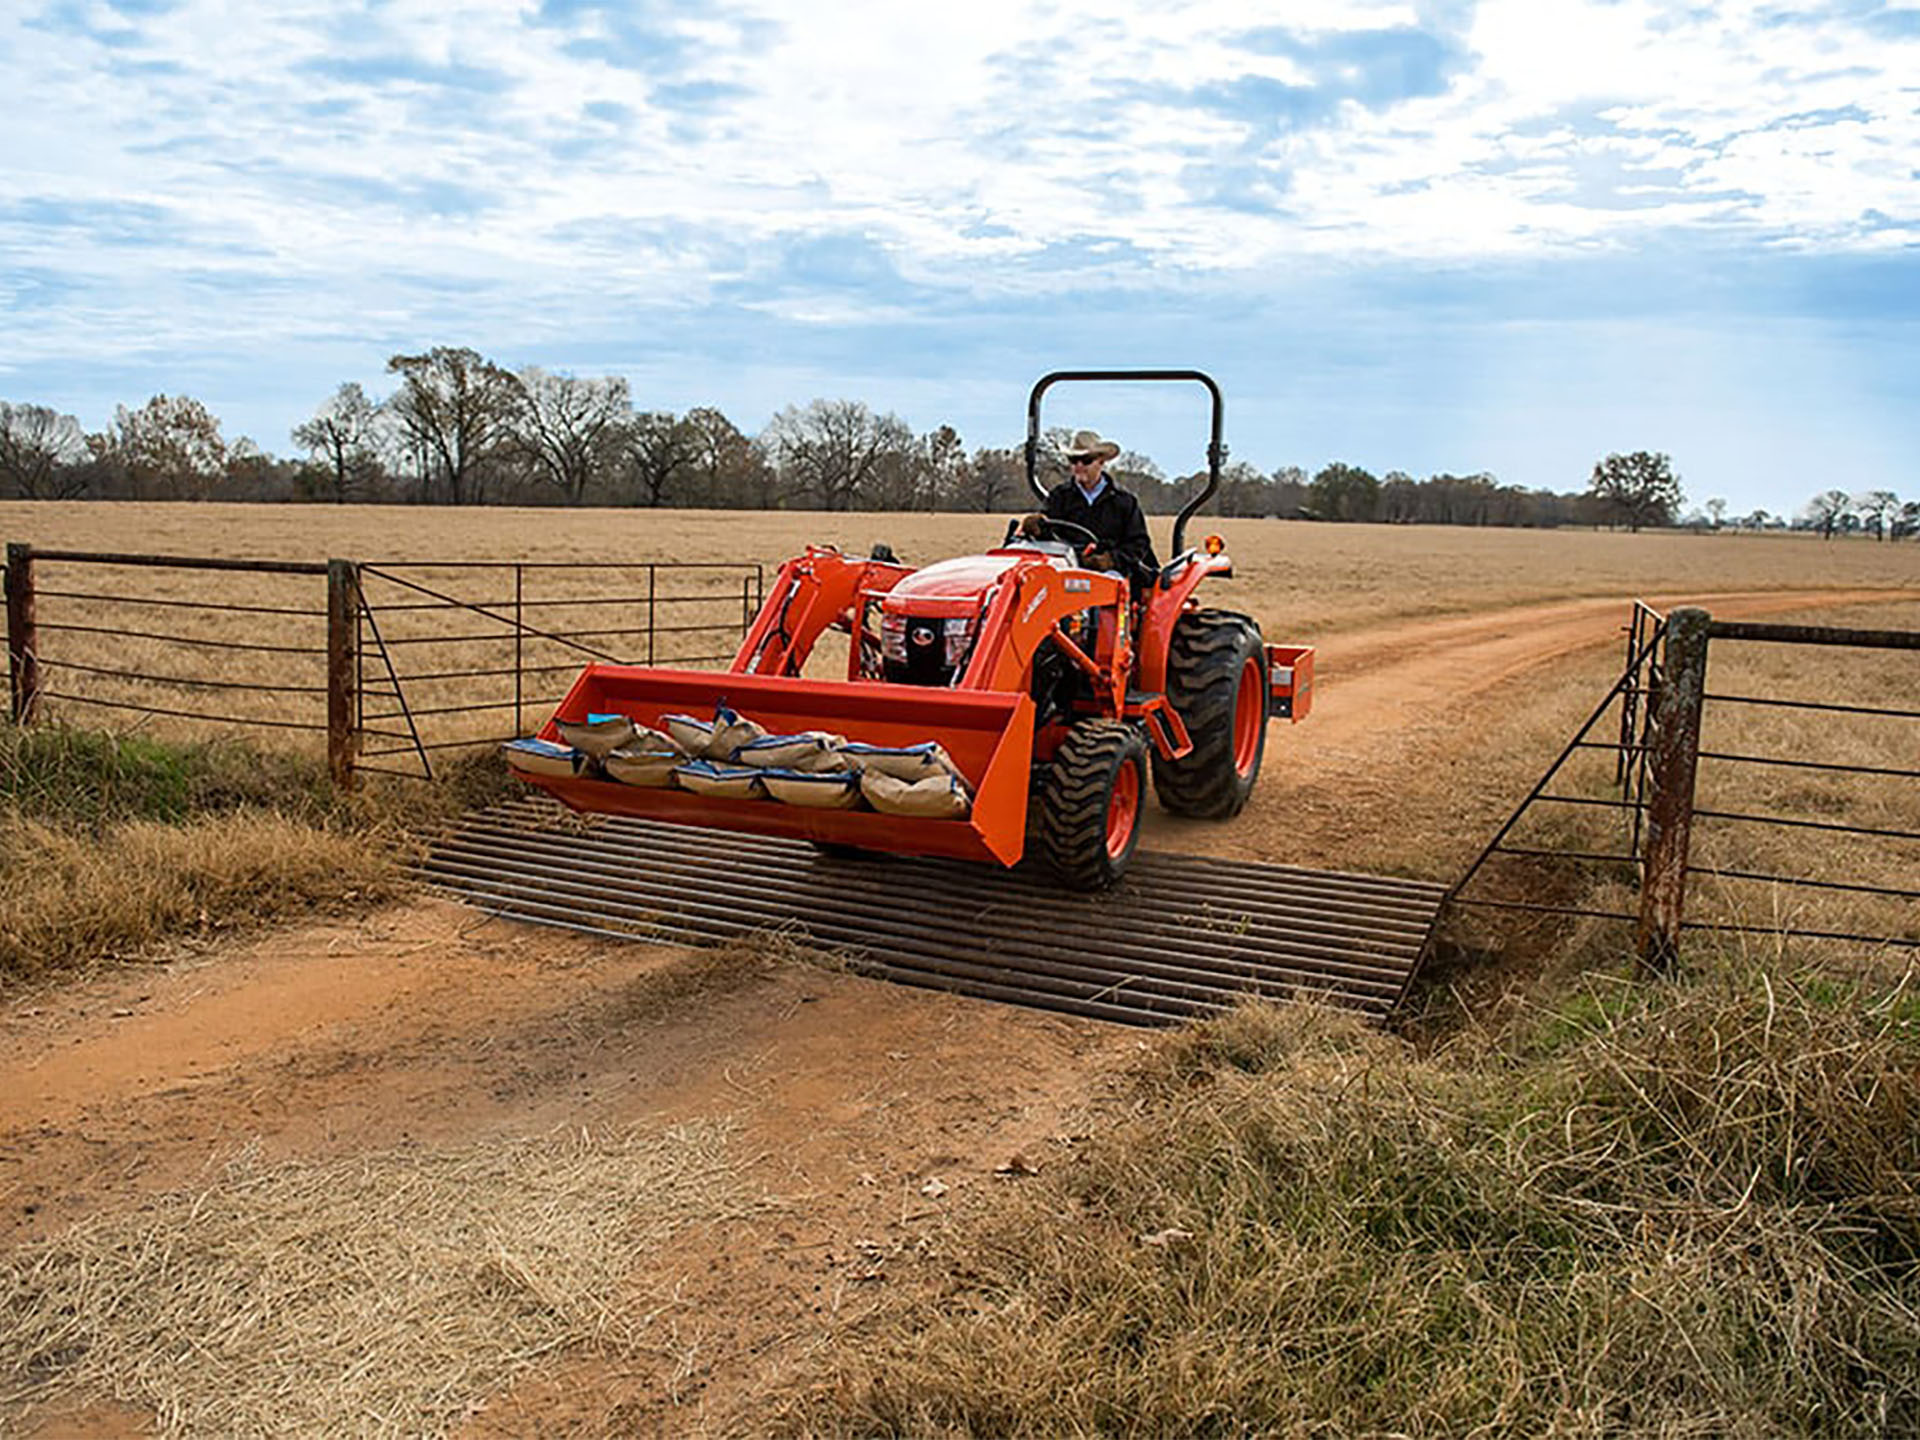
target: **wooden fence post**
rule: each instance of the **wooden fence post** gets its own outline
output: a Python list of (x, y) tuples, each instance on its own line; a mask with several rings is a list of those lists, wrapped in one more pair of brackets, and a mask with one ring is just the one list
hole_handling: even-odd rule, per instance
[(327, 646), (328, 767), (334, 785), (343, 791), (353, 789), (359, 738), (356, 717), (358, 665), (359, 579), (357, 563), (348, 560), (328, 559)]
[(1667, 622), (1663, 679), (1654, 710), (1648, 777), (1649, 790), (1637, 941), (1638, 962), (1644, 973), (1668, 974), (1679, 958), (1709, 640), (1710, 614), (1695, 607), (1672, 611)]
[(33, 720), (40, 691), (37, 652), (38, 648), (31, 546), (25, 543), (11, 542), (6, 546), (6, 574), (5, 597), (8, 637), (11, 718), (16, 725), (27, 725)]

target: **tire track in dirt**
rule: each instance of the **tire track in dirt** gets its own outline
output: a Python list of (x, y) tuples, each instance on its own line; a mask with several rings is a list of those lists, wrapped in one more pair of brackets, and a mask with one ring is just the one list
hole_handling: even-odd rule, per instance
[[(1625, 626), (1634, 597), (1623, 595), (1556, 601), (1463, 615), (1409, 620), (1330, 637), (1318, 648), (1313, 711), (1298, 725), (1270, 724), (1263, 777), (1243, 814), (1227, 824), (1184, 820), (1153, 807), (1146, 814), (1143, 845), (1189, 853), (1338, 868), (1367, 867), (1348, 852), (1370, 834), (1391, 834), (1414, 807), (1441, 813), (1424, 815), (1423, 835), (1446, 823), (1446, 802), (1432, 799), (1437, 787), (1450, 787), (1463, 797), (1482, 782), (1476, 747), (1483, 742), (1476, 707), (1513, 704), (1515, 683), (1577, 657), (1618, 646), (1624, 660)], [(1825, 588), (1800, 590), (1689, 592), (1640, 597), (1664, 613), (1684, 605), (1700, 605), (1721, 618), (1753, 619), (1864, 604), (1920, 602), (1920, 589)], [(1429, 857), (1406, 872), (1445, 879), (1446, 865)], [(1452, 828), (1474, 824), (1455, 811)], [(1569, 714), (1568, 734), (1583, 715)]]
[[(1421, 715), (1466, 702), (1482, 692), (1577, 653), (1615, 645), (1624, 652), (1624, 626), (1634, 597), (1618, 596), (1556, 602), (1463, 616), (1407, 622), (1329, 639), (1320, 658), (1314, 710), (1287, 742), (1305, 756), (1350, 745), (1359, 732), (1371, 743)], [(1663, 612), (1695, 604), (1722, 618), (1752, 620), (1798, 611), (1871, 603), (1920, 601), (1920, 589), (1820, 589), (1796, 591), (1732, 591), (1649, 597), (1646, 603)]]

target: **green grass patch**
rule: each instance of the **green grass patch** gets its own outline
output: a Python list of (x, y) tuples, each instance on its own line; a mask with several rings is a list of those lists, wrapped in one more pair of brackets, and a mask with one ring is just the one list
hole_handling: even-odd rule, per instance
[(145, 737), (59, 726), (0, 730), (0, 806), (21, 817), (53, 823), (100, 823), (137, 820), (169, 822), (252, 807), (307, 817), (323, 816), (334, 807), (324, 766), (303, 756), (257, 750), (235, 741), (165, 742)]

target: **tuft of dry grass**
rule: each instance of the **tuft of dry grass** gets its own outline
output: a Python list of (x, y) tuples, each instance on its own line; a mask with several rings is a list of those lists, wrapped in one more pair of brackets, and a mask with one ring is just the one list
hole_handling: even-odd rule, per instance
[(333, 831), (278, 814), (249, 810), (174, 824), (151, 821), (126, 822), (95, 832), (16, 818), (0, 818), (0, 867), (8, 878), (0, 893), (0, 988), (51, 973), (127, 956), (170, 939), (383, 898), (403, 884), (397, 853), (362, 833)]
[(857, 1435), (1658, 1433), (1667, 1435), (1911, 1433), (1920, 1423), (1920, 1025), (1907, 982), (1836, 996), (1817, 982), (1732, 970), (1687, 987), (1618, 987), (1541, 1018), (1491, 1056), (1425, 1058), (1345, 1017), (1304, 1008), (1249, 1010), (1158, 1042), (1137, 1073), (1129, 1115), (960, 1239), (945, 1288), (932, 1298), (905, 1297), (835, 1345), (781, 1412), (785, 1434)]
[(615, 1351), (646, 1344), (652, 1312), (637, 1308), (625, 1284), (635, 1259), (664, 1245), (681, 1226), (750, 1214), (763, 1203), (742, 1181), (724, 1126), (703, 1123), (650, 1135), (573, 1133), (444, 1151), (394, 1153), (326, 1164), (265, 1167), (245, 1155), (201, 1194), (174, 1196), (139, 1214), (92, 1222), (0, 1261), (0, 1413), (19, 1420), (75, 1391), (153, 1411), (165, 1435), (443, 1434), (556, 1350), (587, 1345)]
[(0, 993), (52, 973), (132, 956), (174, 939), (384, 900), (405, 887), (404, 865), (443, 823), (469, 808), (501, 800), (517, 789), (490, 752), (448, 761), (438, 784), (378, 780), (344, 797), (332, 791), (316, 759), (249, 747), (234, 740), (166, 741), (139, 734), (52, 727), (0, 730)]

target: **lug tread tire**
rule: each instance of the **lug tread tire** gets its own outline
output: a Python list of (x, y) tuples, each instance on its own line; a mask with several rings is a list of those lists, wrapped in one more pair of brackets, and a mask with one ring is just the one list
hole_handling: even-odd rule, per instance
[(1114, 720), (1094, 720), (1075, 725), (1057, 751), (1041, 793), (1039, 832), (1044, 855), (1059, 876), (1076, 890), (1103, 890), (1118, 881), (1132, 855), (1132, 843), (1121, 857), (1107, 854), (1108, 811), (1115, 778), (1123, 765), (1134, 765), (1144, 772), (1147, 747), (1144, 738), (1135, 727)]
[(1264, 750), (1265, 696), (1261, 697), (1263, 735), (1251, 774), (1242, 778), (1235, 765), (1235, 720), (1239, 681), (1247, 659), (1264, 655), (1261, 633), (1251, 618), (1234, 612), (1206, 609), (1183, 615), (1176, 624), (1169, 644), (1167, 696), (1188, 730), (1194, 748), (1185, 758), (1170, 762), (1155, 753), (1152, 766), (1155, 791), (1162, 807), (1172, 813), (1195, 818), (1220, 819), (1236, 816), (1244, 806), (1257, 779)]

